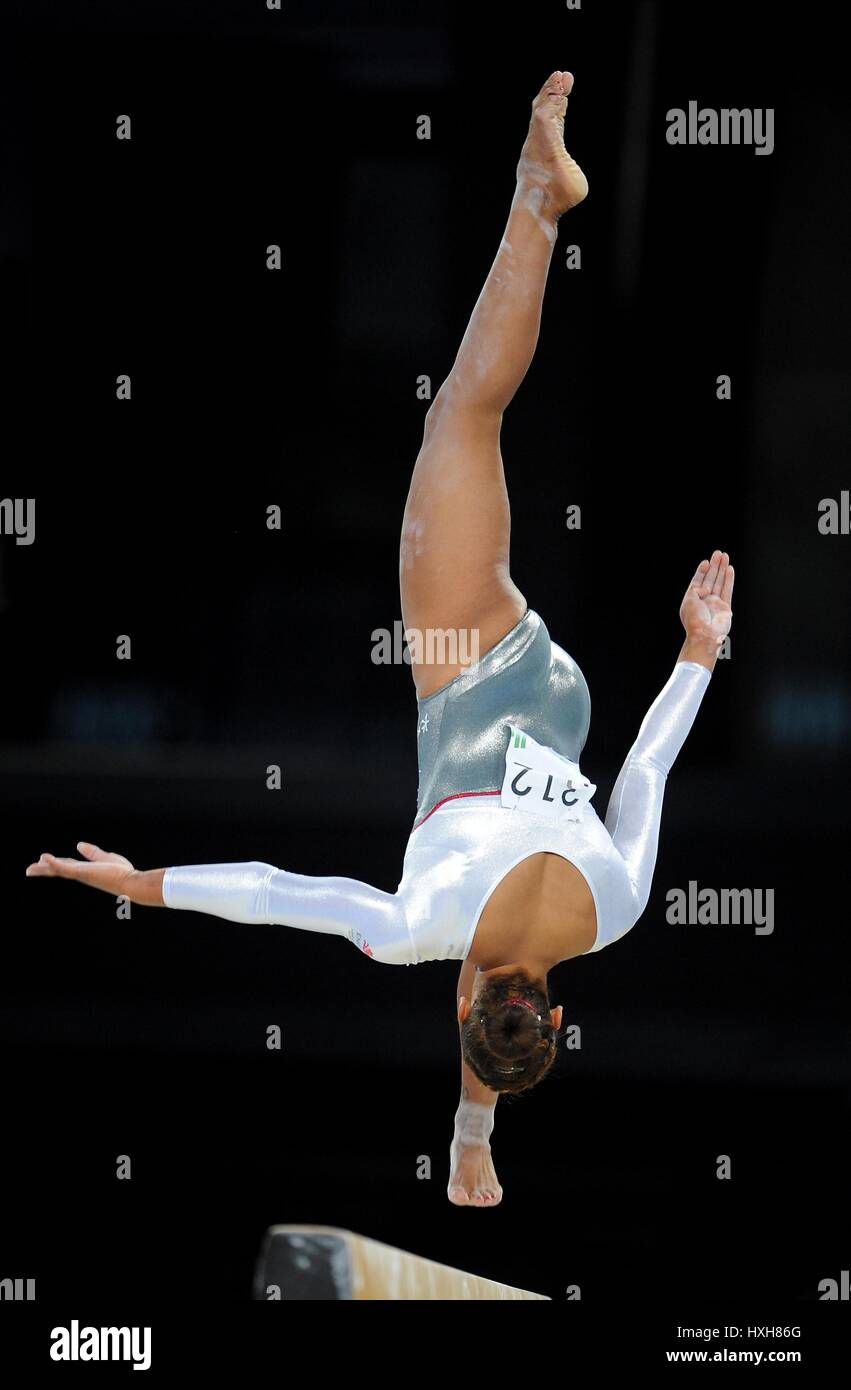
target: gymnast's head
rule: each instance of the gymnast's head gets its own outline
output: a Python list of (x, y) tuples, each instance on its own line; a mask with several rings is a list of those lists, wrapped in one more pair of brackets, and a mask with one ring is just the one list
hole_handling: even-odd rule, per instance
[(509, 965), (476, 972), (471, 999), (461, 998), (458, 1011), (464, 1059), (481, 1083), (497, 1092), (522, 1092), (538, 1084), (548, 1072), (556, 1057), (558, 1031), (563, 1009), (550, 1007), (545, 977), (538, 978), (522, 965)]

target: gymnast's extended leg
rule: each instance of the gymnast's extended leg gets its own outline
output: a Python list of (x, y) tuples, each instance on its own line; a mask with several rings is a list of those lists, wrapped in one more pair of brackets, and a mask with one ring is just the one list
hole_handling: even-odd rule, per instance
[[(400, 551), (401, 602), (404, 625), (421, 633), (436, 629), (475, 632), (479, 655), (483, 655), (519, 621), (527, 607), (509, 572), (510, 515), (500, 444), (502, 416), (529, 368), (538, 338), (543, 297), (560, 216), (587, 195), (586, 177), (564, 149), (564, 118), (573, 81), (571, 73), (554, 72), (534, 100), (528, 133), (516, 170), (516, 186), (505, 231), (450, 372), (427, 413), (422, 446), (415, 465), (405, 511)], [(462, 1059), (462, 1088), (451, 1153), (450, 1200), (458, 1205), (493, 1206), (502, 1195), (491, 1160), (489, 1138), (497, 1095), (479, 1081)], [(430, 695), (460, 672), (462, 664), (413, 662), (413, 673), (419, 697)], [(472, 966), (463, 964), (457, 992), (469, 999), (472, 989)]]
[[(400, 584), (403, 622), (408, 630), (476, 630), (480, 656), (502, 638), (522, 617), (527, 604), (509, 574), (510, 515), (500, 447), (501, 418), (529, 368), (538, 339), (542, 302), (560, 216), (587, 194), (587, 181), (564, 147), (563, 123), (573, 75), (557, 71), (549, 78), (533, 104), (529, 130), (517, 167), (515, 191), (505, 231), (452, 367), (427, 413), (423, 441), (413, 472), (404, 515), (400, 551)], [(462, 664), (414, 662), (412, 669), (419, 697), (427, 696), (458, 674)]]

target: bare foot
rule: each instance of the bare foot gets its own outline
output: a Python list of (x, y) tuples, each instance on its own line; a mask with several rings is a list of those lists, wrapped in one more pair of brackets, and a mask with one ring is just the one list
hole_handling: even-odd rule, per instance
[(455, 1119), (454, 1135), (450, 1150), (450, 1175), (447, 1193), (450, 1203), (463, 1206), (495, 1206), (500, 1202), (503, 1194), (494, 1169), (489, 1140), (493, 1127), (495, 1106), (472, 1102), (463, 1095)]
[(588, 182), (580, 167), (567, 152), (564, 142), (564, 122), (569, 96), (573, 86), (573, 75), (569, 72), (556, 71), (547, 79), (533, 104), (528, 134), (517, 167), (517, 194), (532, 212), (553, 221), (585, 198), (588, 192)]
[(450, 1177), (447, 1192), (450, 1203), (461, 1206), (494, 1207), (501, 1201), (503, 1192), (496, 1175), (489, 1144), (462, 1146), (453, 1142), (450, 1152)]

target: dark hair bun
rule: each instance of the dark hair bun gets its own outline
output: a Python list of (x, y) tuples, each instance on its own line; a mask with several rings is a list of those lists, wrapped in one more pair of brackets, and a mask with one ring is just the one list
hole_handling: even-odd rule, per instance
[(537, 1017), (521, 1005), (512, 1005), (489, 1016), (485, 1023), (485, 1033), (490, 1047), (494, 1055), (507, 1061), (512, 1061), (530, 1055), (541, 1044), (542, 1030)]

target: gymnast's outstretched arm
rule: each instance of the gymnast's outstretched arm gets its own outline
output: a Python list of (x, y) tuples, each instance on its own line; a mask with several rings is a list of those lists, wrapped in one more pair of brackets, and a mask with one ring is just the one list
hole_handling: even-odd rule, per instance
[(726, 552), (715, 551), (711, 560), (701, 562), (687, 590), (679, 613), (687, 635), (672, 675), (645, 716), (638, 735), (616, 780), (605, 818), (606, 828), (626, 864), (634, 894), (635, 914), (632, 925), (643, 912), (648, 902), (657, 853), (662, 807), (666, 778), (689, 732), (706, 689), (722, 643), (731, 627), (734, 572)]
[(67, 877), (143, 905), (193, 910), (244, 924), (277, 924), (346, 938), (367, 955), (390, 964), (412, 964), (415, 960), (402, 898), (349, 878), (312, 877), (291, 873), (259, 861), (174, 867), (144, 871), (135, 869), (129, 860), (82, 841), (77, 844), (83, 860), (44, 854), (26, 870), (28, 876)]

